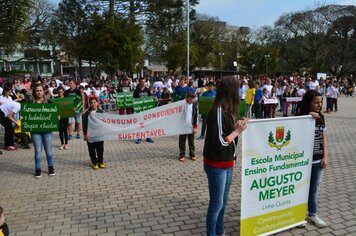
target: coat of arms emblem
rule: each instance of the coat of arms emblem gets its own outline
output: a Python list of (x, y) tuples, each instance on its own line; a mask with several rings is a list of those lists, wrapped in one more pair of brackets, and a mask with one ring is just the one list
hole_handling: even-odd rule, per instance
[(282, 147), (286, 146), (290, 143), (291, 137), (291, 133), (289, 129), (285, 137), (285, 127), (283, 126), (278, 126), (280, 127), (276, 127), (275, 138), (272, 131), (269, 133), (268, 142), (269, 146), (272, 147), (277, 148), (277, 150), (281, 150)]

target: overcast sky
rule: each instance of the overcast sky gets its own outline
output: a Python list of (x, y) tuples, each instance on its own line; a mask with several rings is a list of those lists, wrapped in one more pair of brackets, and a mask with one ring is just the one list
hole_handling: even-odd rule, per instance
[[(226, 21), (229, 25), (240, 26), (247, 26), (253, 28), (259, 27), (265, 25), (272, 25), (282, 14), (313, 8), (318, 5), (325, 4), (356, 5), (356, 0), (284, 0), (200, 0), (200, 4), (196, 6), (197, 13), (205, 14), (216, 17), (223, 21)], [(50, 0), (56, 4), (61, 0)]]

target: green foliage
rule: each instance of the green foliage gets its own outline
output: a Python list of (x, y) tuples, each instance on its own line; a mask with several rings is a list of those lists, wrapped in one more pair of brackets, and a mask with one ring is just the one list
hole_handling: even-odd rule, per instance
[[(178, 68), (186, 68), (186, 61), (184, 51), (186, 52), (186, 11), (185, 0), (147, 0), (147, 11), (146, 18), (147, 16), (145, 31), (145, 51), (151, 60), (162, 61), (167, 61), (168, 68), (175, 70)], [(194, 21), (195, 15), (195, 11), (191, 8), (190, 15), (190, 19)], [(189, 52), (192, 53), (190, 60), (195, 60), (195, 50), (194, 48)], [(191, 7), (199, 3), (197, 0), (191, 0), (190, 3)]]
[(116, 15), (109, 21), (106, 14), (104, 17), (97, 15), (93, 15), (93, 24), (90, 28), (87, 39), (89, 43), (95, 44), (87, 50), (89, 60), (98, 61), (100, 66), (108, 73), (112, 74), (119, 68), (126, 71), (133, 72), (137, 63), (141, 61), (142, 52), (141, 51), (142, 37), (140, 29), (137, 25), (129, 24), (128, 19), (123, 19)]
[(15, 48), (17, 43), (23, 42), (25, 39), (24, 30), (26, 26), (29, 21), (29, 14), (28, 14), (34, 5), (34, 0), (0, 0), (0, 47), (4, 47), (9, 52), (13, 52)]

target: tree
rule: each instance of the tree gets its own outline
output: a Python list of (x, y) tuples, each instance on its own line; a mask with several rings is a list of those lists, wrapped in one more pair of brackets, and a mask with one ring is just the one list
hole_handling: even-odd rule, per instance
[[(294, 49), (291, 51), (286, 50), (287, 55), (285, 57), (289, 56), (290, 57), (294, 56), (296, 58), (295, 62), (300, 62), (300, 64), (292, 66), (305, 67), (308, 72), (315, 75), (317, 72), (330, 70), (330, 65), (335, 64), (329, 60), (334, 57), (335, 51), (334, 42), (330, 41), (330, 27), (341, 18), (346, 16), (355, 17), (355, 6), (328, 5), (319, 7), (317, 9), (294, 13), (290, 13), (280, 17), (276, 24), (276, 28), (280, 28), (286, 32), (288, 37), (286, 41), (287, 48)], [(290, 53), (288, 53), (293, 51), (294, 55)]]
[(51, 32), (55, 34), (56, 39), (57, 43), (61, 46), (61, 50), (65, 51), (69, 61), (73, 62), (74, 60), (78, 61), (79, 70), (79, 74), (82, 75), (82, 62), (88, 49), (86, 43), (86, 39), (88, 36), (87, 32), (91, 23), (91, 15), (95, 10), (92, 5), (89, 4), (87, 0), (63, 0), (58, 4), (58, 9), (54, 12), (54, 16), (51, 23)]
[(24, 38), (23, 32), (29, 20), (29, 14), (28, 14), (34, 5), (34, 0), (0, 0), (0, 47), (3, 47), (9, 53), (14, 51), (16, 47), (17, 43), (22, 42)]
[(87, 41), (96, 44), (87, 48), (87, 53), (88, 59), (98, 62), (99, 66), (107, 72), (107, 73), (112, 74), (119, 68), (129, 72), (133, 72), (137, 63), (141, 61), (141, 50), (142, 38), (140, 29), (138, 26), (129, 24), (129, 20), (116, 15), (108, 17), (107, 13), (102, 16), (95, 14), (93, 16), (93, 22), (88, 33)]
[[(145, 27), (145, 51), (151, 60), (162, 61), (166, 61), (169, 68), (175, 70), (179, 67), (184, 68), (187, 66), (183, 64), (185, 60), (174, 58), (182, 55), (185, 42), (186, 30), (186, 8), (184, 0), (148, 0)], [(190, 13), (190, 17), (193, 21), (195, 17), (195, 11), (193, 8)], [(198, 4), (198, 0), (191, 0), (190, 3), (191, 6)]]
[(218, 54), (223, 50), (218, 48), (222, 41), (223, 35), (227, 34), (226, 23), (222, 22), (217, 18), (204, 15), (197, 15), (197, 19), (192, 22), (191, 33), (191, 40), (197, 49), (197, 59), (196, 63), (192, 63), (193, 66), (202, 67), (208, 66), (212, 66), (217, 63), (219, 67), (216, 68), (220, 68), (220, 61), (215, 58), (219, 58)]

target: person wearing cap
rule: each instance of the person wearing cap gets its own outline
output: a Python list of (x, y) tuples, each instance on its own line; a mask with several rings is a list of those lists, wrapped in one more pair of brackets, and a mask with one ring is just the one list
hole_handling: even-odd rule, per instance
[[(214, 82), (210, 82), (206, 85), (208, 86), (208, 90), (204, 92), (201, 96), (208, 97), (215, 97), (216, 95), (216, 91), (214, 89)], [(201, 115), (202, 121), (201, 134), (199, 138), (198, 136), (198, 140), (204, 139), (205, 138), (205, 134), (207, 122), (207, 115), (203, 114)]]

